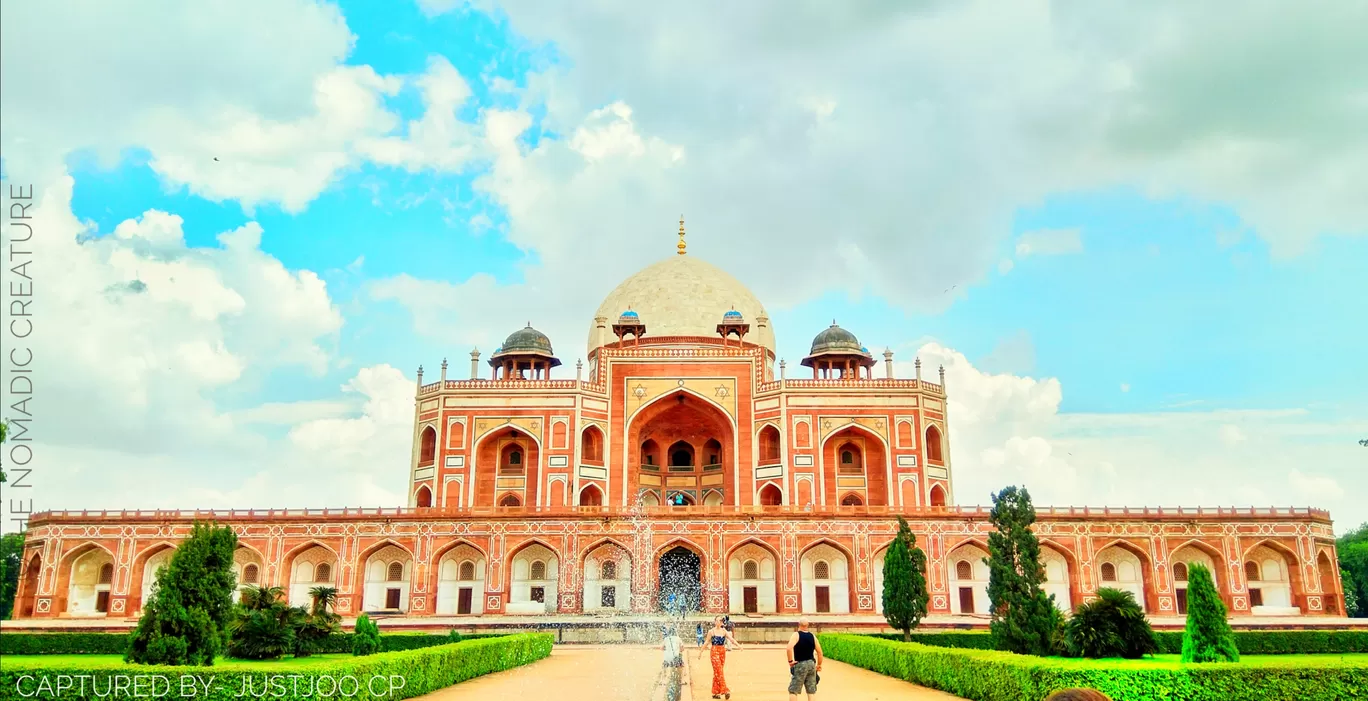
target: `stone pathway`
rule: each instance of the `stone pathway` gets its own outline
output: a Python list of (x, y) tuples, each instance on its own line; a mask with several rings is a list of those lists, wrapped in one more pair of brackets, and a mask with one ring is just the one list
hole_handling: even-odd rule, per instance
[[(422, 697), (427, 701), (529, 701), (550, 697), (562, 701), (663, 701), (663, 689), (655, 687), (661, 656), (659, 649), (642, 646), (557, 646), (548, 659), (520, 668), (471, 680)], [(830, 660), (824, 666), (818, 698), (857, 701), (955, 701), (958, 697), (897, 680)], [(729, 653), (727, 675), (733, 701), (787, 701), (788, 670), (783, 646), (750, 646)], [(706, 658), (700, 659), (696, 648), (686, 648), (688, 672), (680, 701), (710, 701), (711, 668)]]
[(661, 651), (641, 646), (576, 646), (556, 645), (549, 658), (520, 668), (478, 678), (420, 697), (427, 701), (530, 701), (553, 698), (559, 701), (644, 701), (663, 698), (663, 691), (657, 690), (651, 695), (660, 667)]
[[(874, 673), (848, 664), (828, 660), (824, 662), (817, 698), (842, 701), (955, 701), (959, 697)], [(726, 678), (734, 701), (788, 701), (787, 686), (789, 677), (785, 647), (776, 645), (751, 645), (729, 652), (726, 667)], [(711, 667), (706, 657), (700, 660), (695, 649), (688, 660), (692, 667), (693, 701), (711, 700)], [(804, 693), (798, 699), (806, 699)]]

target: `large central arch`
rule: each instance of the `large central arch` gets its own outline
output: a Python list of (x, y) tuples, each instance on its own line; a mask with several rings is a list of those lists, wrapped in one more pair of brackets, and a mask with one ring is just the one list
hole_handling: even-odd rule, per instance
[(650, 401), (633, 415), (627, 424), (624, 460), (623, 503), (636, 503), (638, 498), (649, 502), (651, 495), (665, 504), (665, 484), (677, 484), (682, 480), (691, 480), (692, 487), (671, 486), (670, 491), (684, 493), (694, 505), (704, 503), (706, 492), (721, 491), (723, 504), (737, 505), (736, 472), (738, 443), (736, 427), (731, 417), (716, 403), (686, 389), (681, 388)]

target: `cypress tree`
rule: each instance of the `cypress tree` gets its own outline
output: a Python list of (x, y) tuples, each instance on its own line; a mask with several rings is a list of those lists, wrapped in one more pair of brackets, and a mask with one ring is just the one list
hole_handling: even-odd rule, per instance
[(905, 519), (898, 516), (899, 532), (885, 554), (883, 566), (883, 586), (882, 602), (885, 618), (891, 627), (902, 631), (904, 641), (910, 641), (910, 631), (917, 626), (926, 613), (929, 597), (926, 584), (926, 555), (916, 544), (915, 537)]
[(131, 663), (178, 665), (212, 665), (225, 646), (227, 626), (232, 609), (236, 578), (231, 568), (238, 537), (230, 529), (196, 521), (188, 538), (177, 547), (167, 566), (157, 574), (155, 586), (130, 641), (124, 660)]
[(353, 637), (353, 656), (363, 656), (377, 653), (380, 649), (380, 634), (378, 626), (363, 612), (356, 621)]
[(1223, 661), (1238, 662), (1239, 655), (1227, 617), (1227, 610), (1216, 589), (1211, 573), (1204, 565), (1193, 563), (1188, 565), (1187, 618), (1182, 647), (1182, 662), (1218, 662)]
[(1021, 654), (1048, 655), (1053, 652), (1055, 638), (1062, 618), (1054, 605), (1053, 596), (1045, 594), (1042, 587), (1045, 577), (1044, 569), (1039, 560), (1040, 548), (1038, 539), (1030, 528), (1035, 519), (1035, 512), (1027, 489), (1010, 486), (992, 497), (994, 505), (989, 518), (996, 530), (989, 535), (989, 561), (990, 577), (988, 592), (992, 617), (990, 627), (996, 648)]

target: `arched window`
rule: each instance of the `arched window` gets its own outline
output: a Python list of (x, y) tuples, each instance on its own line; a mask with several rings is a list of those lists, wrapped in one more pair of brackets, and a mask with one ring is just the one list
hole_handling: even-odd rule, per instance
[(694, 465), (694, 453), (693, 448), (688, 442), (680, 441), (675, 443), (671, 446), (669, 451), (670, 457), (670, 466), (672, 469), (679, 468), (691, 469)]
[(839, 471), (847, 473), (862, 473), (862, 455), (859, 447), (851, 443), (845, 443), (840, 446), (838, 453), (839, 457)]
[(437, 433), (433, 427), (429, 426), (422, 431), (420, 441), (420, 464), (431, 464), (435, 462)]
[(796, 445), (800, 447), (810, 447), (810, 427), (806, 421), (802, 421), (795, 424), (795, 435)]
[(1247, 581), (1260, 581), (1261, 579), (1260, 570), (1256, 562), (1251, 561), (1245, 562), (1245, 575)]
[(780, 462), (781, 446), (780, 442), (781, 438), (778, 429), (770, 425), (763, 428), (759, 435), (759, 445), (760, 461), (762, 465), (774, 464)]
[(506, 507), (515, 507), (520, 506), (521, 502), (517, 495), (510, 493), (502, 497), (499, 502), (499, 506)]
[(578, 502), (580, 506), (602, 506), (603, 500), (603, 494), (597, 486), (590, 484), (585, 487), (580, 493)]
[(331, 581), (331, 565), (328, 563), (322, 563), (316, 566), (314, 580), (317, 584)]
[(826, 561), (820, 560), (813, 564), (813, 573), (814, 579), (824, 580), (825, 579), (829, 579), (830, 570), (829, 565)]
[(1102, 564), (1100, 569), (1102, 582), (1113, 582), (1117, 581), (1117, 574), (1115, 565), (1109, 562)]
[(473, 581), (475, 578), (475, 563), (467, 560), (462, 562), (459, 567), (458, 579), (462, 581)]
[(1174, 580), (1178, 582), (1184, 582), (1188, 581), (1188, 573), (1187, 564), (1180, 562), (1173, 564)]
[(583, 462), (600, 463), (603, 461), (602, 442), (602, 435), (598, 428), (593, 426), (589, 426), (582, 432), (581, 449), (581, 458)]
[(746, 560), (743, 564), (743, 572), (742, 579), (749, 580), (755, 580), (759, 579), (759, 564), (754, 560)]
[(542, 580), (546, 579), (546, 563), (541, 560), (534, 560), (530, 566), (530, 574), (529, 579), (534, 580)]
[(939, 429), (935, 426), (929, 426), (926, 430), (926, 452), (928, 461), (933, 462), (943, 462), (943, 455), (942, 438)]
[(508, 474), (523, 474), (524, 470), (525, 456), (525, 452), (521, 444), (517, 442), (511, 442), (504, 445), (501, 450), (499, 469), (501, 473)]
[(404, 567), (402, 562), (395, 561), (389, 564), (387, 571), (387, 581), (394, 582), (402, 581)]
[(601, 566), (601, 579), (617, 579), (617, 564), (613, 561), (604, 561)]
[(642, 443), (641, 448), (640, 462), (642, 466), (650, 466), (646, 469), (658, 469), (660, 462), (658, 457), (659, 451), (658, 445), (654, 440), (648, 439)]
[(706, 459), (705, 466), (713, 466), (720, 465), (722, 461), (722, 446), (720, 442), (714, 439), (710, 439), (705, 443), (704, 452)]
[(418, 508), (427, 508), (432, 506), (432, 494), (430, 489), (425, 485), (419, 488), (415, 497), (415, 503)]
[(112, 563), (105, 563), (100, 567), (97, 584), (102, 585), (112, 584), (114, 569)]
[(774, 483), (770, 483), (761, 488), (759, 495), (759, 501), (762, 506), (777, 506), (782, 505), (782, 492)]
[(934, 507), (942, 507), (946, 506), (946, 498), (944, 489), (939, 484), (932, 487), (930, 494), (930, 505)]
[(841, 506), (859, 506), (863, 504), (861, 497), (858, 495), (853, 493), (851, 494), (847, 494), (841, 501)]
[(258, 583), (259, 569), (256, 564), (248, 564), (243, 570), (243, 583), (245, 584), (254, 585)]
[(693, 506), (695, 502), (691, 496), (682, 492), (675, 492), (667, 495), (667, 505), (672, 506)]
[(968, 561), (961, 560), (956, 563), (956, 578), (960, 580), (969, 580), (973, 579), (972, 566)]

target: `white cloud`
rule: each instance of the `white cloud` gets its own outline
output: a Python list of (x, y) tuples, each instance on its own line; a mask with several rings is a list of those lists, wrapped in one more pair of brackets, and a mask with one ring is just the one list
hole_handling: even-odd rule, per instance
[[(1154, 506), (1311, 506), (1329, 509), (1339, 532), (1368, 520), (1368, 508), (1350, 495), (1368, 492), (1368, 475), (1362, 469), (1362, 448), (1349, 438), (1368, 431), (1368, 420), (1333, 420), (1302, 408), (1264, 411), (1213, 410), (1115, 414), (1067, 413), (1060, 410), (1064, 389), (1057, 380), (982, 372), (958, 352), (931, 342), (919, 350), (927, 380), (936, 381), (935, 366), (945, 364), (955, 500), (961, 504), (988, 504), (990, 494), (1009, 484), (1026, 484), (1038, 505)], [(899, 376), (912, 376), (911, 362), (902, 360), (897, 369)], [(1307, 463), (1317, 466), (1313, 474), (1305, 470)]]
[[(121, 223), (105, 236), (71, 215), (72, 178), (63, 176), (53, 187), (40, 191), (33, 215), (32, 267), (41, 295), (34, 304), (37, 329), (28, 342), (34, 357), (34, 375), (41, 378), (41, 409), (35, 417), (34, 499), (39, 508), (80, 508), (297, 505), (301, 503), (400, 504), (411, 430), (412, 382), (390, 367), (361, 369), (346, 389), (356, 397), (340, 406), (304, 401), (293, 407), (279, 403), (250, 408), (250, 398), (269, 377), (318, 374), (327, 369), (342, 319), (323, 282), (310, 271), (289, 269), (259, 248), (262, 228), (254, 222), (219, 236), (219, 247), (186, 246), (180, 216), (153, 210)], [(317, 469), (325, 469), (331, 478), (315, 486)], [(249, 406), (234, 412), (226, 402)]]
[(1019, 239), (1015, 249), (1017, 256), (1022, 257), (1033, 255), (1059, 255), (1080, 253), (1084, 250), (1079, 229), (1045, 229), (1023, 233)]
[(1127, 393), (1131, 390), (1131, 385), (1127, 383), (1121, 383), (1120, 388), (1121, 392)]

